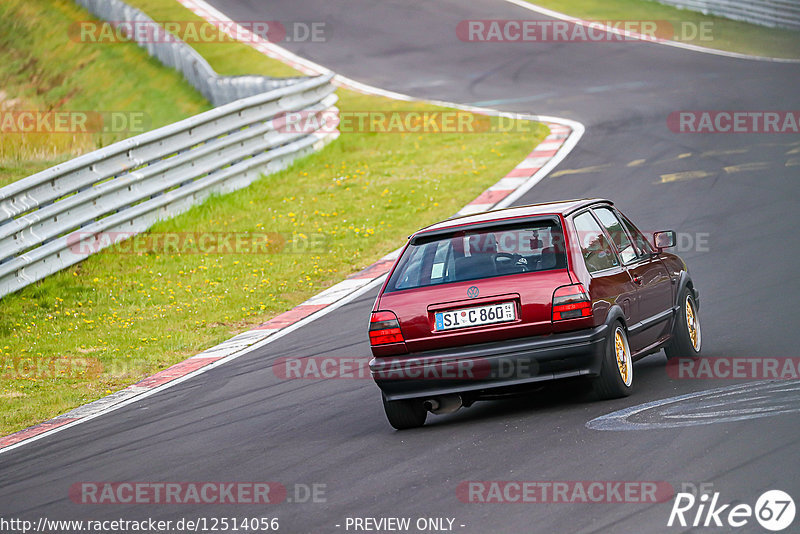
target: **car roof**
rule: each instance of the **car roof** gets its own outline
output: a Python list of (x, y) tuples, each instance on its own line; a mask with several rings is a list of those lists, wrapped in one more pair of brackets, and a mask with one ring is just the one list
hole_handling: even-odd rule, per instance
[(435, 231), (464, 226), (473, 226), (480, 227), (483, 223), (487, 223), (509, 219), (522, 218), (544, 215), (560, 215), (565, 216), (585, 207), (596, 204), (614, 205), (610, 200), (597, 198), (577, 199), (535, 204), (506, 208), (457, 217), (442, 221), (421, 229), (414, 233), (413, 236)]

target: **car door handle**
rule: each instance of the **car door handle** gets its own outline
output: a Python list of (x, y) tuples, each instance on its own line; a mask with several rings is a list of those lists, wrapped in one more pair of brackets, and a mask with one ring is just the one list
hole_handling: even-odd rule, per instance
[(634, 276), (633, 279), (634, 284), (639, 285), (643, 284), (642, 283), (642, 277), (640, 276)]

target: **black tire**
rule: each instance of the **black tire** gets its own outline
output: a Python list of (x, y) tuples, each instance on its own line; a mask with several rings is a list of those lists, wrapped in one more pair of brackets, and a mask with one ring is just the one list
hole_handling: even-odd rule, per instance
[[(672, 339), (664, 350), (668, 359), (698, 357), (702, 348), (702, 337), (698, 306), (692, 291), (687, 287), (682, 290), (678, 300), (679, 308), (673, 328)], [(693, 318), (687, 318), (690, 312)]]
[[(600, 399), (611, 399), (623, 397), (630, 395), (633, 383), (633, 365), (626, 331), (622, 323), (616, 322), (612, 324), (610, 333), (606, 341), (600, 374), (594, 381), (594, 391)], [(617, 339), (621, 341), (621, 364), (617, 360)]]
[(413, 399), (390, 401), (383, 397), (383, 405), (386, 416), (391, 426), (398, 430), (422, 427), (426, 421), (427, 415), (427, 410), (425, 409), (421, 400)]

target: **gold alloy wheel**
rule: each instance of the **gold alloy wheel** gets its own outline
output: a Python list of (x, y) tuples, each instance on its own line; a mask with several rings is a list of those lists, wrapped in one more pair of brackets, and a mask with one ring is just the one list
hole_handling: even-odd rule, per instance
[(615, 331), (614, 337), (615, 353), (615, 357), (620, 375), (626, 386), (630, 386), (632, 381), (632, 363), (626, 337), (621, 327), (618, 327)]
[(695, 351), (699, 351), (700, 348), (701, 338), (699, 319), (695, 311), (692, 299), (687, 295), (685, 302), (685, 315), (689, 337)]

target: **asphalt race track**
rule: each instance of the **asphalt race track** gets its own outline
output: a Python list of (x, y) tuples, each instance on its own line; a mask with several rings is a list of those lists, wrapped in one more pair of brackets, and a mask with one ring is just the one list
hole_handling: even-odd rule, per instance
[[(369, 380), (281, 380), (271, 368), (277, 357), (369, 356), (365, 322), (377, 291), (371, 291), (335, 312), (263, 348), (146, 399), (0, 456), (0, 500), (3, 516), (60, 519), (220, 517), (279, 517), (281, 533), (344, 532), (347, 517), (454, 517), (453, 529), (466, 533), (700, 532), (710, 529), (666, 527), (673, 499), (658, 503), (479, 504), (459, 501), (456, 489), (463, 480), (579, 481), (668, 481), (677, 492), (686, 484), (712, 484), (722, 503), (753, 503), (765, 490), (780, 489), (800, 499), (800, 399), (792, 382), (784, 392), (767, 387), (736, 405), (743, 415), (770, 404), (772, 394), (784, 413), (719, 423), (626, 430), (595, 430), (585, 426), (592, 419), (631, 406), (740, 383), (732, 380), (675, 380), (668, 377), (662, 352), (635, 364), (635, 393), (627, 399), (595, 403), (577, 387), (554, 386), (529, 398), (484, 402), (450, 416), (431, 416), (423, 429), (395, 433), (385, 420), (377, 387)], [(565, 117), (583, 122), (587, 130), (581, 142), (556, 170), (517, 203), (596, 196), (610, 198), (644, 230), (674, 229), (691, 238), (680, 250), (701, 293), (704, 357), (796, 357), (800, 209), (800, 136), (793, 134), (676, 134), (667, 127), (667, 115), (680, 110), (800, 110), (800, 64), (735, 59), (647, 43), (470, 43), (458, 41), (454, 28), (463, 19), (536, 19), (544, 17), (499, 0), (430, 0), (426, 2), (353, 0), (214, 0), (212, 4), (234, 20), (325, 21), (330, 35), (326, 43), (282, 43), (293, 52), (359, 81), (413, 96)], [(325, 484), (324, 502), (289, 502), (267, 505), (80, 505), (68, 500), (69, 487), (80, 481), (276, 481), (288, 487), (292, 498), (295, 484)], [(679, 411), (660, 411), (648, 421), (680, 419)], [(766, 532), (752, 520), (741, 532)]]

